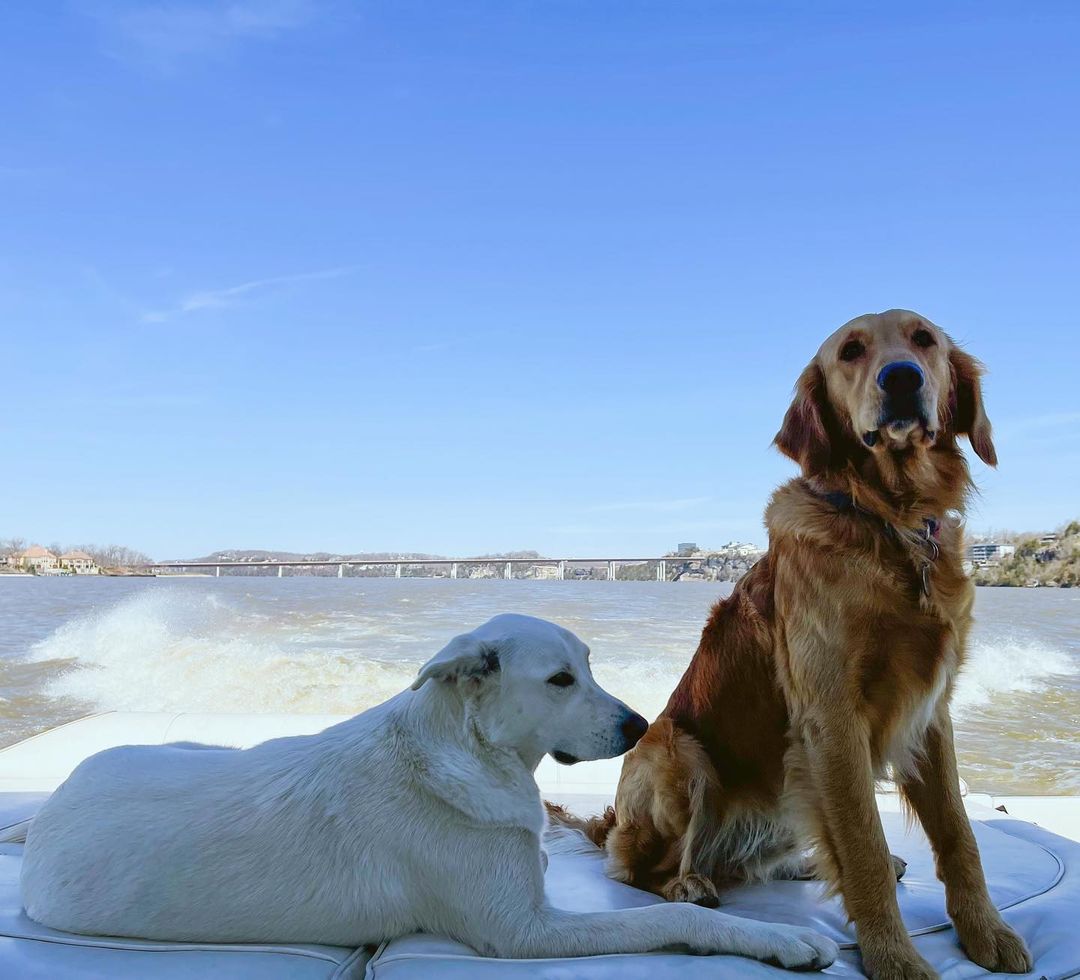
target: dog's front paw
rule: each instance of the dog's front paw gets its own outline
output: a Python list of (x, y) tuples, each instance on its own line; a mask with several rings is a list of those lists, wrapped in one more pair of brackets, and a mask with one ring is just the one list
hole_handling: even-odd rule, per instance
[(784, 927), (769, 927), (762, 938), (760, 947), (752, 954), (765, 962), (793, 970), (822, 970), (831, 965), (840, 953), (836, 943), (824, 936), (809, 929)]
[(1033, 965), (1032, 958), (1022, 938), (1015, 932), (995, 913), (993, 916), (987, 915), (964, 925), (956, 924), (959, 941), (969, 959), (990, 972), (1020, 974), (1031, 972)]
[(675, 877), (664, 886), (662, 893), (664, 898), (672, 902), (686, 902), (709, 908), (716, 908), (719, 904), (719, 896), (715, 885), (711, 880), (699, 874), (690, 873)]
[(902, 943), (891, 943), (883, 945), (864, 945), (860, 947), (864, 971), (871, 980), (938, 980), (938, 974), (918, 953), (909, 941)]
[(894, 874), (897, 881), (900, 881), (904, 876), (908, 865), (905, 860), (895, 855), (890, 855)]

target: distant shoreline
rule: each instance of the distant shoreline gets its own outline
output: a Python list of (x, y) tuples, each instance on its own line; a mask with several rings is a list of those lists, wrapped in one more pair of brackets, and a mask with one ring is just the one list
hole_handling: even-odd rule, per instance
[[(25, 572), (0, 572), (0, 581), (7, 579), (38, 580), (63, 579), (97, 580), (106, 579), (154, 579), (158, 580), (227, 578), (231, 579), (270, 578), (326, 578), (337, 579), (336, 575), (293, 569), (287, 576), (279, 576), (269, 568), (262, 572), (249, 568), (236, 573), (227, 571), (220, 576), (205, 572), (145, 573), (140, 572), (120, 573), (104, 573), (92, 576), (62, 575), (37, 575)], [(974, 585), (979, 588), (1008, 589), (1045, 589), (1056, 590), (1073, 588), (1071, 583), (1044, 582), (1024, 583), (1009, 581), (980, 581), (974, 573), (971, 577)], [(739, 581), (731, 578), (705, 578), (697, 576), (684, 576), (677, 579), (666, 579), (668, 585), (683, 582), (723, 583)], [(392, 574), (367, 575), (348, 575), (349, 579), (386, 580), (400, 578)], [(462, 576), (457, 581), (507, 581), (503, 576)], [(513, 581), (561, 581), (550, 576), (513, 576)], [(449, 575), (423, 575), (407, 574), (399, 577), (406, 579), (450, 579)], [(607, 580), (602, 577), (568, 577), (565, 581), (602, 583)], [(618, 582), (648, 582), (657, 580), (650, 577), (619, 577)]]

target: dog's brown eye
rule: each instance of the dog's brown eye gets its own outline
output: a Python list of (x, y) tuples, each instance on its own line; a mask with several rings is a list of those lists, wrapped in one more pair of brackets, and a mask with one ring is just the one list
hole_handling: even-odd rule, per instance
[(934, 345), (935, 341), (932, 335), (928, 330), (920, 328), (913, 333), (912, 339), (916, 346), (923, 348), (927, 348)]
[(549, 678), (546, 683), (559, 687), (567, 687), (572, 685), (575, 681), (573, 675), (564, 671), (556, 674)]
[(841, 360), (850, 362), (856, 360), (865, 353), (865, 347), (859, 340), (850, 340), (842, 346), (839, 356)]

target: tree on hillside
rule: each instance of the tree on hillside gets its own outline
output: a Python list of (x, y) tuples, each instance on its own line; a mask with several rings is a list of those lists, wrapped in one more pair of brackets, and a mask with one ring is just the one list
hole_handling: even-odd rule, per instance
[(128, 567), (141, 565), (149, 563), (151, 559), (142, 552), (123, 546), (113, 544), (101, 546), (90, 544), (79, 546), (79, 549), (89, 554), (100, 567), (107, 568)]
[(982, 566), (974, 569), (973, 576), (976, 585), (1024, 586), (1032, 584), (1062, 587), (1080, 587), (1080, 521), (1072, 521), (1062, 527), (1055, 541), (1042, 541), (1042, 534), (1017, 536), (1015, 554), (1005, 557), (999, 564)]
[(12, 557), (23, 552), (26, 548), (26, 540), (18, 537), (11, 537), (6, 539), (0, 539), (0, 557)]

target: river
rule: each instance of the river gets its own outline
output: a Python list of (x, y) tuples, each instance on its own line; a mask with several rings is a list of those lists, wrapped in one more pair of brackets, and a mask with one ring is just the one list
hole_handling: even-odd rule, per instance
[[(96, 710), (356, 713), (407, 687), (420, 664), (450, 638), (500, 612), (520, 612), (552, 619), (575, 631), (592, 646), (594, 672), (599, 682), (650, 718), (659, 711), (692, 654), (711, 603), (732, 589), (729, 583), (590, 582), (287, 577), (282, 579), (245, 577), (152, 579), (0, 577), (0, 746)], [(1002, 794), (1080, 794), (1080, 590), (980, 588), (971, 650), (954, 698), (954, 719), (962, 774), (974, 789)]]

